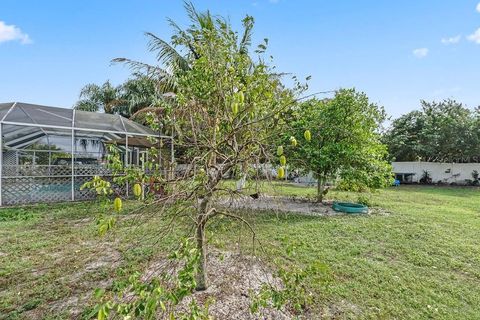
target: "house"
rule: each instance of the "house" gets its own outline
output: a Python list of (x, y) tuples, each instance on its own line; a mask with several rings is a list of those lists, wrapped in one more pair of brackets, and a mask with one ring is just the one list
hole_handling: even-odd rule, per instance
[(426, 172), (432, 183), (439, 184), (448, 184), (469, 185), (474, 179), (472, 174), (480, 172), (480, 163), (450, 163), (428, 162), (393, 162), (392, 164), (396, 179), (403, 183), (420, 183)]

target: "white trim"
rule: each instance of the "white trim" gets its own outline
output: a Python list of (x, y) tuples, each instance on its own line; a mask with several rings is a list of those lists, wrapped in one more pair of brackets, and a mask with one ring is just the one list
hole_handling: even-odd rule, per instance
[[(55, 114), (55, 113), (44, 110), (37, 108), (36, 110), (40, 112), (43, 112), (56, 117), (64, 119), (70, 121), (71, 119), (66, 117)], [(72, 111), (74, 111), (73, 114), (75, 113), (75, 109)]]
[[(27, 141), (21, 144), (15, 146), (16, 150), (20, 150), (24, 151), (26, 149), (21, 149), (29, 145), (33, 144), (39, 140), (47, 136), (43, 135), (43, 136), (36, 138), (32, 140)], [(10, 147), (8, 148), (12, 148), (12, 149), (14, 148)]]
[(72, 128), (76, 127), (75, 126), (75, 121), (76, 109), (73, 109), (72, 117), (71, 122), (72, 120)]
[(18, 102), (14, 102), (7, 112), (4, 116), (0, 121), (3, 122), (5, 119), (13, 109), (16, 105), (17, 103)]
[(75, 131), (72, 125), (71, 132), (71, 200), (74, 201), (75, 199), (75, 186), (74, 181), (75, 183), (74, 166), (74, 160), (75, 154), (74, 150), (75, 144)]
[(75, 141), (75, 132), (74, 125), (75, 113), (76, 109), (73, 109), (72, 117), (71, 138), (71, 198), (73, 202), (75, 199), (75, 170), (74, 166), (75, 156), (75, 151), (74, 149), (76, 148)]
[(123, 118), (122, 116), (118, 115), (119, 117), (124, 130), (127, 134), (128, 130), (127, 132), (126, 127), (124, 123)]
[(32, 128), (34, 130), (36, 130), (36, 128), (24, 127), (20, 129), (15, 129), (12, 131), (6, 132), (6, 130), (3, 130), (4, 134), (4, 138), (6, 138), (6, 139), (12, 136), (16, 136), (17, 135), (22, 134), (25, 132), (31, 132)]
[(46, 135), (45, 132), (36, 131), (26, 135), (22, 135), (21, 137), (14, 139), (5, 144), (5, 146), (9, 146), (18, 142), (20, 142), (27, 139), (38, 136), (39, 134), (43, 135), (40, 137), (44, 137)]
[[(148, 134), (129, 132), (125, 132), (110, 130), (97, 129), (89, 128), (81, 128), (75, 127), (74, 130), (79, 131), (85, 131), (105, 133), (109, 133), (123, 135), (127, 134), (134, 136), (142, 136), (149, 137), (149, 136), (161, 138), (165, 138), (172, 139), (172, 136), (167, 136), (152, 134)], [(24, 126), (36, 127), (43, 128), (59, 129), (72, 131), (72, 127), (60, 126), (37, 124), (26, 123), (18, 122), (4, 121), (0, 123), (9, 125)]]

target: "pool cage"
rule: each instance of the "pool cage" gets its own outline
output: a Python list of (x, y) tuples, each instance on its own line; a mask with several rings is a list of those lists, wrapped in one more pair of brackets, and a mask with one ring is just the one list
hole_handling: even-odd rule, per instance
[[(80, 190), (82, 185), (96, 175), (101, 176), (108, 180), (112, 180), (112, 173), (106, 165), (109, 144), (116, 144), (120, 151), (124, 166), (137, 166), (144, 169), (152, 146), (158, 149), (158, 155), (155, 160), (164, 171), (165, 176), (169, 174), (174, 162), (174, 149), (173, 137), (157, 134), (152, 129), (134, 122), (121, 116), (15, 102), (16, 103), (0, 103), (0, 187), (0, 206), (45, 202), (75, 201), (91, 199), (96, 196), (90, 190)], [(118, 186), (117, 191), (128, 197), (129, 186)]]

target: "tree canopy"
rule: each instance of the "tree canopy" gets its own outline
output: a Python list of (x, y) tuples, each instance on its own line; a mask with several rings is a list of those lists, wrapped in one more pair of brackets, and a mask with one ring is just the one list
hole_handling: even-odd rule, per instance
[(351, 186), (366, 188), (379, 188), (390, 184), (391, 176), (391, 168), (386, 160), (387, 156), (386, 146), (381, 143), (379, 130), (381, 124), (385, 119), (385, 112), (382, 108), (370, 102), (365, 94), (357, 92), (353, 89), (343, 89), (338, 91), (333, 99), (322, 100), (312, 99), (301, 104), (294, 110), (287, 126), (289, 128), (283, 138), (284, 143), (288, 148), (285, 155), (289, 160), (290, 168), (297, 168), (304, 172), (312, 172), (318, 183), (318, 200), (321, 200), (325, 192), (323, 188), (327, 180), (340, 178)]
[(388, 146), (392, 158), (397, 161), (414, 161), (451, 162), (478, 162), (480, 158), (480, 109), (470, 110), (457, 101), (448, 99), (441, 102), (433, 102), (421, 101), (422, 109), (408, 113), (393, 121), (390, 129), (385, 133), (383, 140)]

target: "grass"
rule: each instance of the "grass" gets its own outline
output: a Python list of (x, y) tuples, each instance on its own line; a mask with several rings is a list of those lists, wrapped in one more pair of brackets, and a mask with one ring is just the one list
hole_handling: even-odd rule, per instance
[[(289, 243), (295, 245), (294, 259), (296, 263), (308, 266), (320, 261), (327, 264), (333, 276), (333, 281), (326, 286), (322, 282), (312, 283), (312, 289), (318, 297), (317, 306), (324, 308), (347, 303), (348, 307), (339, 312), (355, 318), (396, 318), (417, 319), (421, 318), (456, 319), (460, 314), (462, 319), (480, 319), (480, 297), (477, 293), (480, 283), (480, 248), (479, 244), (480, 218), (479, 206), (480, 190), (472, 188), (448, 188), (404, 186), (399, 188), (393, 188), (371, 195), (369, 201), (390, 211), (390, 215), (356, 216), (346, 216), (322, 219), (296, 216), (280, 217), (264, 216), (258, 229), (260, 239), (274, 239), (279, 245), (270, 246), (269, 257), (284, 256)], [(277, 189), (286, 195), (301, 194), (308, 196), (315, 194), (313, 189), (289, 186), (281, 186)], [(335, 192), (329, 195), (334, 198), (355, 201), (359, 195), (353, 193)]]
[[(99, 204), (95, 202), (73, 203), (42, 205), (20, 208), (8, 208), (0, 210), (0, 319), (63, 319), (70, 318), (70, 309), (76, 309), (74, 313), (88, 314), (89, 309), (95, 302), (92, 296), (94, 289), (98, 287), (114, 286), (134, 270), (142, 269), (151, 257), (169, 251), (184, 230), (183, 224), (158, 242), (157, 231), (166, 226), (166, 222), (148, 212), (143, 216), (129, 215), (120, 216), (115, 228), (105, 237), (99, 237), (95, 219), (100, 213)], [(136, 209), (140, 204), (127, 202), (126, 212)]]
[[(322, 263), (328, 267), (327, 273), (320, 276), (312, 274), (307, 281), (314, 300), (311, 314), (319, 313), (338, 318), (371, 319), (459, 319), (480, 319), (480, 237), (480, 189), (454, 187), (402, 186), (367, 195), (369, 202), (389, 213), (364, 216), (344, 216), (323, 218), (291, 215), (259, 214), (250, 218), (264, 247), (260, 253), (266, 262), (288, 265), (294, 264), (304, 268)], [(153, 216), (148, 223), (133, 223), (135, 217), (126, 216), (106, 238), (98, 238), (93, 218), (98, 212), (96, 203), (79, 203), (4, 209), (0, 211), (0, 318), (11, 319), (46, 318), (68, 318), (67, 309), (76, 305), (71, 297), (82, 297), (81, 302), (88, 306), (92, 304), (91, 291), (99, 284), (118, 281), (131, 270), (142, 266), (150, 257), (171, 247), (182, 230), (153, 244), (152, 237), (165, 222)], [(222, 248), (238, 240), (239, 228), (232, 228), (231, 222), (212, 223), (213, 244)], [(266, 191), (293, 196), (313, 196), (316, 189), (279, 183)], [(347, 192), (331, 192), (327, 198), (356, 201), (359, 195)], [(53, 308), (60, 303), (66, 308)], [(139, 204), (129, 203), (131, 209)]]

